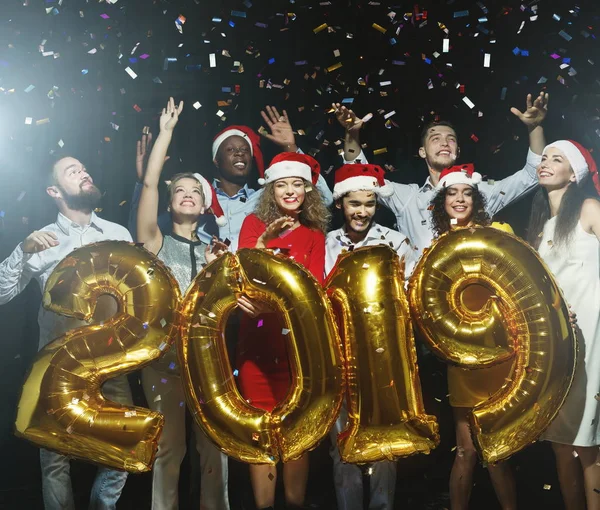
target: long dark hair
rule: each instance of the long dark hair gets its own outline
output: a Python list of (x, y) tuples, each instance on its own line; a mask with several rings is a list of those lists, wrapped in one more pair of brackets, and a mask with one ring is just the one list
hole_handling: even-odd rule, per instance
[[(446, 195), (449, 187), (444, 187), (435, 195), (431, 202), (432, 228), (435, 235), (438, 236), (451, 230), (451, 218), (446, 211), (445, 206)], [(473, 212), (471, 220), (476, 225), (488, 226), (491, 222), (491, 218), (486, 211), (486, 197), (481, 193), (477, 187), (473, 187)]]
[[(575, 228), (579, 220), (583, 203), (588, 198), (598, 198), (598, 195), (592, 185), (592, 181), (588, 173), (579, 183), (570, 182), (563, 196), (558, 210), (555, 230), (553, 240), (553, 244), (557, 246), (567, 246), (573, 234)], [(533, 198), (527, 233), (527, 242), (537, 250), (540, 244), (545, 223), (551, 218), (549, 199), (547, 190), (540, 186)]]

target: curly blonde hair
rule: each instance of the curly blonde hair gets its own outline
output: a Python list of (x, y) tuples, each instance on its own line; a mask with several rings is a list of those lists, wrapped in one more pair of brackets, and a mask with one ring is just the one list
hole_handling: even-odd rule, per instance
[[(317, 188), (302, 178), (306, 192), (299, 218), (300, 223), (306, 227), (326, 233), (330, 218), (330, 211), (325, 205), (321, 194)], [(276, 203), (274, 189), (275, 182), (270, 182), (264, 188), (262, 195), (259, 200), (254, 213), (261, 221), (267, 225), (282, 216), (282, 214)]]

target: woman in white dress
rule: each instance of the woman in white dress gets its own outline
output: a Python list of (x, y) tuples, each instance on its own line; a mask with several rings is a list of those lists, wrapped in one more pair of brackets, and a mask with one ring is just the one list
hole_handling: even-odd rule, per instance
[[(600, 203), (598, 196), (600, 185), (596, 166), (589, 152), (576, 142), (561, 140), (548, 145), (544, 150), (541, 163), (537, 171), (540, 188), (534, 198), (528, 232), (529, 240), (554, 274), (568, 304), (576, 315), (579, 350), (576, 372), (572, 387), (560, 412), (542, 437), (551, 442), (554, 450), (562, 495), (567, 510), (599, 510), (600, 506), (600, 420)], [(591, 185), (592, 180), (596, 190)]]

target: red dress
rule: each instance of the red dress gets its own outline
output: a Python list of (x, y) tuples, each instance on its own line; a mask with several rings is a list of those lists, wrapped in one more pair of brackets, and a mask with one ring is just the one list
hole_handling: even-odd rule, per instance
[[(252, 318), (244, 314), (241, 322), (240, 335), (237, 352), (238, 384), (241, 395), (254, 407), (271, 411), (277, 403), (285, 398), (290, 386), (290, 372), (284, 337), (282, 331), (284, 324), (281, 317), (276, 312)], [(308, 269), (320, 283), (324, 283), (325, 237), (323, 233), (301, 225), (285, 235), (269, 242), (266, 247), (285, 249), (288, 256)], [(239, 248), (254, 248), (259, 237), (265, 232), (266, 225), (251, 213), (245, 220), (242, 226), (239, 239)]]

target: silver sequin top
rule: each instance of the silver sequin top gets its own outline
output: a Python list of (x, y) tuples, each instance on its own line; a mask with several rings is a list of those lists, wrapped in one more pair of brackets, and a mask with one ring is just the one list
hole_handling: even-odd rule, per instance
[[(172, 233), (164, 236), (162, 246), (157, 256), (171, 271), (178, 283), (183, 296), (197, 274), (206, 263), (205, 254), (205, 249), (207, 244), (201, 241), (191, 241)], [(173, 374), (179, 374), (176, 347), (174, 343), (167, 353), (158, 361), (153, 366), (155, 369)]]

